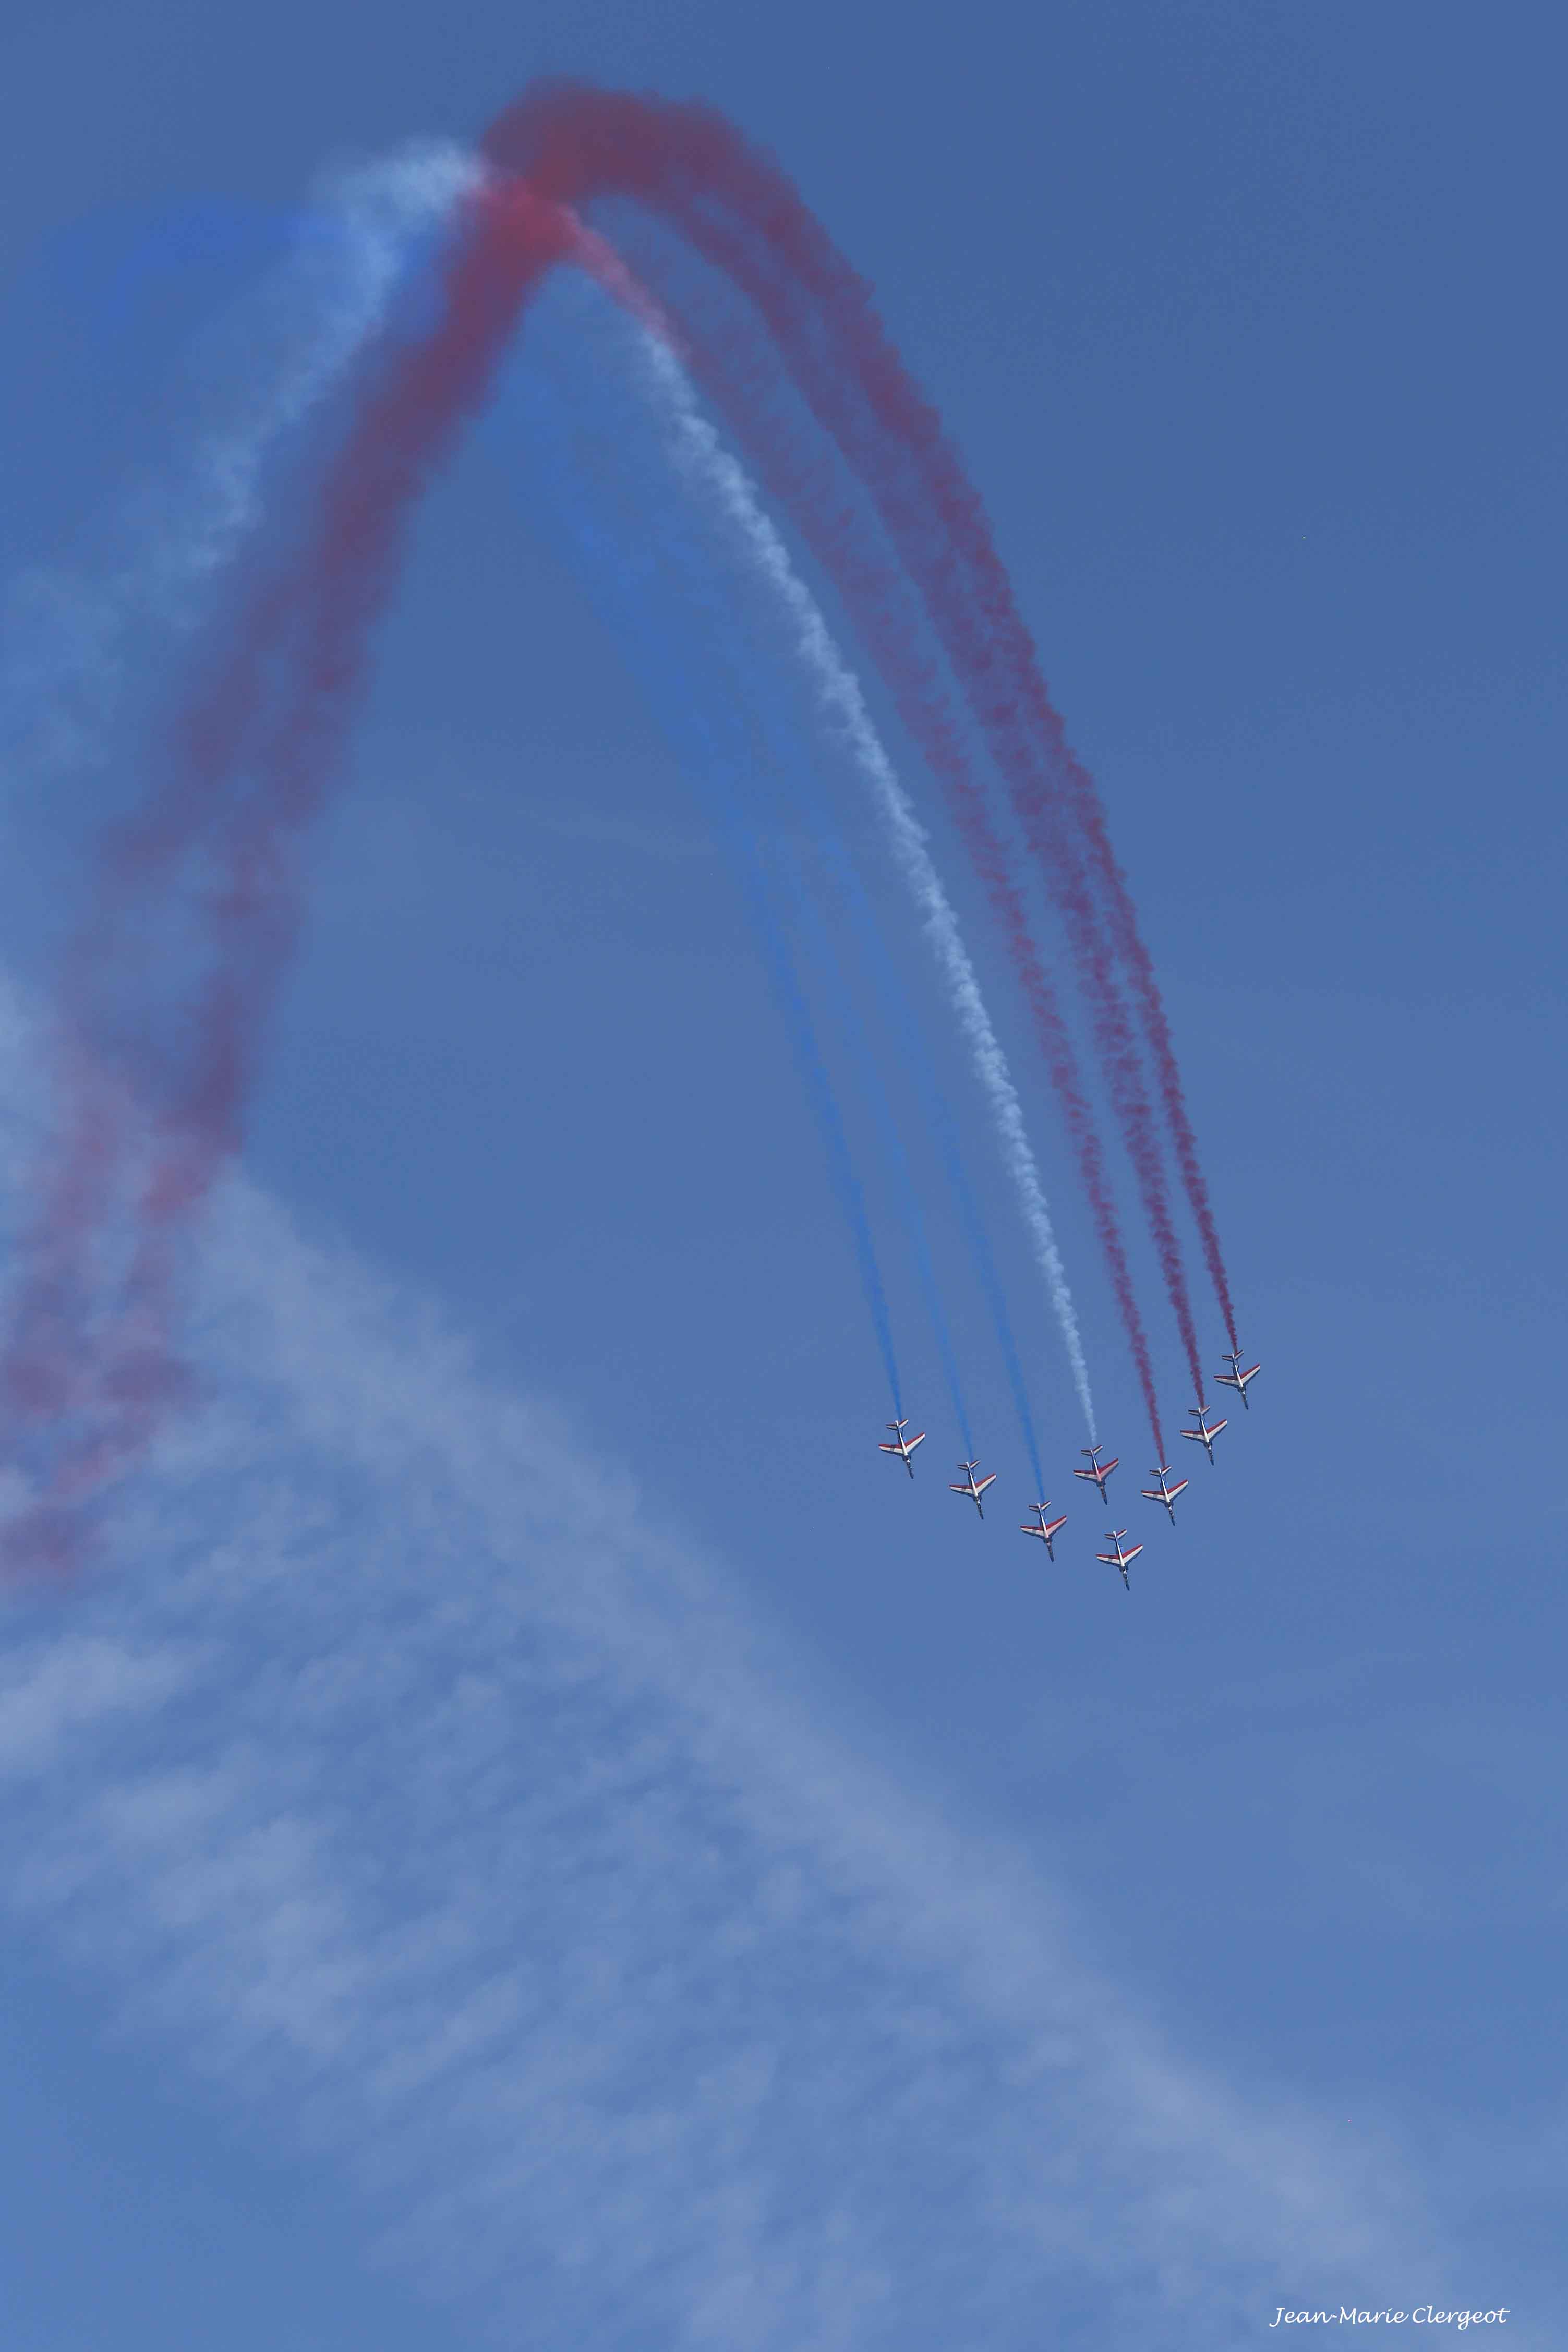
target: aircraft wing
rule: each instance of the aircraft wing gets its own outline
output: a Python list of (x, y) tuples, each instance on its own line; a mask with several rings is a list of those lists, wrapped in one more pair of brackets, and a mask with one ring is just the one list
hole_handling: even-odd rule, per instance
[(977, 1482), (973, 1491), (977, 1494), (982, 1493), (994, 1482), (997, 1474), (992, 1473)]

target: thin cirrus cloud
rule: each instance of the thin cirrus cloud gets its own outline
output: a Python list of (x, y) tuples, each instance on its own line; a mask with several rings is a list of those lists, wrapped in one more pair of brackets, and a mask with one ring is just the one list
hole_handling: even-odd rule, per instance
[[(549, 1409), (482, 1382), (436, 1311), (352, 1262), (303, 1245), (278, 1207), (236, 1181), (216, 1214), (195, 1317), (208, 1403), (166, 1446), (117, 1522), (115, 1573), (68, 1600), (10, 1608), (0, 1674), (0, 1818), (12, 1914), (113, 2008), (278, 2130), (331, 2147), (364, 2193), (367, 2231), (435, 2294), (458, 2295), (496, 2337), (726, 2347), (1037, 2345), (1046, 2308), (1059, 2341), (1101, 2342), (1113, 2321), (1153, 2345), (1250, 2341), (1282, 2297), (1396, 2296), (1436, 2267), (1405, 2168), (1309, 2116), (1250, 2100), (1178, 2057), (1077, 1947), (1059, 1902), (1016, 1849), (912, 1798), (826, 1719), (797, 1660), (677, 1533), (653, 1525), (624, 1472), (588, 1454)], [(13, 1185), (29, 1056), (14, 1000), (0, 1023)]]

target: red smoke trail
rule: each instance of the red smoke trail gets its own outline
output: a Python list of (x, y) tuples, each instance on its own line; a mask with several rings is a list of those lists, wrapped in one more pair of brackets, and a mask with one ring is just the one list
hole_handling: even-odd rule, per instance
[[(65, 1570), (81, 1564), (89, 1535), (85, 1515), (101, 1486), (141, 1455), (182, 1384), (172, 1353), (173, 1289), (181, 1232), (236, 1150), (263, 1017), (299, 925), (299, 837), (328, 794), (352, 703), (365, 671), (368, 633), (394, 588), (407, 514), (468, 418), (482, 404), (530, 290), (572, 247), (573, 224), (513, 186), (477, 200), (444, 278), (445, 318), (429, 338), (385, 352), (316, 504), (304, 545), (247, 595), (222, 660), (181, 715), (165, 751), (165, 782), (149, 814), (110, 844), (92, 913), (68, 968), (58, 1078), (66, 1101), (62, 1140), (23, 1260), (27, 1268), (0, 1374), (0, 1397), (47, 1456), (30, 1507), (5, 1530), (9, 1568)], [(146, 961), (192, 913), (205, 966), (168, 1040), (126, 1055), (122, 1031), (139, 1016), (133, 988)], [(109, 1321), (95, 1314), (113, 1219), (130, 1193), (132, 1244)], [(280, 672), (283, 696), (275, 712), (266, 708)], [(153, 1107), (136, 1119), (132, 1097)]]
[[(575, 206), (604, 194), (630, 194), (661, 215), (756, 304), (803, 395), (876, 499), (1008, 782), (1027, 837), (1061, 902), (1115, 1107), (1137, 1177), (1194, 1381), (1203, 1382), (1185, 1278), (1134, 1038), (1111, 971), (1114, 952), (1127, 961), (1210, 1270), (1229, 1321), (1228, 1289), (1159, 993), (1091, 781), (1068, 749), (975, 493), (878, 322), (868, 293), (782, 173), (711, 110), (567, 87), (531, 94), (494, 126), (485, 143), (494, 161), (525, 174), (537, 193)], [(711, 395), (721, 394), (728, 354), (682, 320), (696, 370)], [(758, 448), (757, 406), (731, 393), (726, 419), (765, 472), (774, 472)]]

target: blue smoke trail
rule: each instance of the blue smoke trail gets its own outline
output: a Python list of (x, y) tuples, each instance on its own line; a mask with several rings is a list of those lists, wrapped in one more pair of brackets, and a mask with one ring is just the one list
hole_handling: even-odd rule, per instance
[[(1038, 1494), (1045, 1492), (1034, 1415), (990, 1241), (961, 1152), (957, 1124), (923, 1053), (908, 1055), (908, 1067), (936, 1146), (992, 1322)], [(891, 1035), (912, 1038), (915, 1017), (858, 868), (817, 789), (812, 760), (799, 760), (793, 768), (795, 786), (816, 846), (856, 925), (862, 954)], [(947, 1328), (930, 1266), (924, 1219), (915, 1208), (912, 1235), (918, 1255), (926, 1253), (926, 1277), (940, 1348), (947, 1348)], [(951, 1379), (966, 1454), (975, 1451), (953, 1372)], [(877, 1076), (876, 1097), (891, 1123), (891, 1108)], [(852, 1003), (847, 1013), (861, 1041), (866, 1037)], [(908, 1181), (908, 1162), (893, 1130), (899, 1161)]]
[[(1024, 1374), (989, 1237), (963, 1162), (955, 1120), (923, 1053), (915, 1052), (907, 1060), (952, 1195), (984, 1299), (990, 1313), (1038, 1493), (1045, 1493), (1040, 1454)], [(915, 1017), (856, 866), (816, 791), (814, 779), (802, 796), (814, 837), (857, 924), (864, 957), (891, 1033), (906, 1038), (915, 1034)], [(804, 761), (799, 772), (812, 776), (811, 762)], [(966, 1452), (974, 1451), (965, 1425)]]
[[(624, 399), (609, 415), (605, 394), (584, 388), (580, 368), (572, 390), (571, 409), (579, 451), (592, 430), (592, 457), (577, 465), (600, 485), (614, 471), (623, 502), (635, 508), (626, 530), (640, 543), (652, 538), (668, 564), (679, 567), (686, 602), (700, 616), (760, 710), (775, 748), (774, 771), (790, 775), (790, 796), (780, 818), (805, 815), (819, 856), (851, 918), (858, 943), (891, 1034), (905, 1040), (917, 1034), (917, 1022), (855, 864), (820, 789), (810, 749), (800, 741), (800, 724), (780, 698), (776, 667), (737, 624), (733, 573), (711, 550), (701, 546), (689, 491), (672, 471), (668, 452), (638, 415), (626, 417)], [(795, 909), (808, 931), (841, 1010), (861, 1089), (877, 1122), (899, 1192), (913, 1256), (967, 1455), (975, 1449), (915, 1186), (881, 1074), (814, 900), (785, 857)], [(1045, 1493), (1039, 1449), (1022, 1366), (988, 1236), (963, 1164), (955, 1121), (922, 1053), (906, 1057), (951, 1188), (984, 1301), (991, 1316), (1038, 1494)], [(574, 310), (602, 299), (584, 289)]]
[(710, 823), (728, 851), (764, 951), (769, 975), (824, 1141), (833, 1187), (848, 1225), (860, 1279), (887, 1373), (896, 1419), (905, 1416), (884, 1286), (873, 1244), (862, 1190), (758, 842), (744, 817), (742, 782), (745, 753), (726, 740), (733, 705), (725, 698), (714, 698), (689, 675), (677, 632), (660, 629), (659, 565), (647, 551), (647, 531), (611, 526), (595, 508), (599, 485), (575, 448), (571, 413), (535, 369), (516, 369), (511, 379), (513, 394), (525, 404), (529, 435), (571, 497), (555, 502), (550, 519), (598, 609), (616, 627), (660, 725), (702, 795)]
[(875, 1055), (819, 909), (791, 853), (781, 845), (776, 857), (784, 872), (793, 912), (808, 937), (837, 1006), (857, 1069), (859, 1092), (870, 1108), (897, 1189), (917, 1273), (967, 1459), (975, 1449), (957, 1360), (936, 1276), (929, 1239), (909, 1161)]
[[(736, 628), (719, 569), (698, 546), (690, 530), (689, 511), (671, 480), (660, 503), (653, 492), (660, 472), (657, 448), (637, 464), (622, 415), (613, 435), (595, 424), (595, 404), (575, 397), (571, 404), (575, 451), (592, 446), (592, 459), (578, 457), (570, 494), (581, 501), (590, 481), (602, 487), (613, 473), (623, 503), (636, 501), (627, 531), (632, 541), (657, 548), (667, 582), (677, 581), (687, 608), (706, 625), (710, 647), (730, 673), (731, 709), (742, 702), (742, 683), (754, 686), (757, 665), (745, 660), (746, 640)], [(895, 1187), (917, 1274), (966, 1455), (975, 1452), (971, 1422), (917, 1189), (883, 1076), (822, 914), (789, 845), (784, 827), (794, 811), (774, 795), (772, 864), (781, 876), (789, 912), (806, 938), (840, 1020), (855, 1067), (858, 1095), (871, 1113)], [(753, 774), (777, 777), (777, 712), (767, 697), (752, 694), (750, 702), (764, 719), (763, 739), (773, 738), (773, 757), (752, 761)], [(658, 659), (671, 659), (671, 631), (659, 621), (668, 604), (649, 598), (641, 611), (642, 632), (659, 632)], [(750, 856), (760, 861), (759, 845), (736, 808), (731, 821), (741, 825)], [(534, 371), (534, 398), (553, 400), (558, 426), (563, 414), (561, 394), (542, 390)], [(914, 1025), (906, 1006), (893, 1034), (907, 1036)], [(791, 770), (811, 765), (797, 751)]]

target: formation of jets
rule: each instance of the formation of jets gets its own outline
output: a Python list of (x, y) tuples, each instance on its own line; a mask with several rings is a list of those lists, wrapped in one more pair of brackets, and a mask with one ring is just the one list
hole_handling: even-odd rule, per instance
[[(879, 1442), (879, 1450), (900, 1460), (911, 1480), (914, 1475), (913, 1453), (925, 1440), (924, 1431), (910, 1436), (908, 1419), (889, 1423), (889, 1440)], [(1188, 1488), (1189, 1480), (1172, 1481), (1170, 1465), (1162, 1464), (1150, 1474), (1158, 1485), (1140, 1490), (1142, 1496), (1163, 1507), (1173, 1527), (1175, 1500)], [(1081, 1449), (1089, 1466), (1074, 1470), (1073, 1475), (1095, 1486), (1102, 1503), (1107, 1501), (1107, 1482), (1119, 1465), (1119, 1456), (1102, 1460), (1105, 1447), (1098, 1444)], [(1054, 1561), (1054, 1539), (1066, 1524), (1066, 1514), (1050, 1518), (1048, 1500), (1028, 1506), (1036, 1518), (1019, 1528), (1022, 1533), (1045, 1544), (1047, 1555)], [(950, 1484), (950, 1491), (973, 1502), (984, 1519), (983, 1496), (995, 1480), (995, 1472), (980, 1476), (977, 1460), (959, 1463), (962, 1478)], [(1118, 1570), (1129, 1591), (1128, 1568), (1144, 1548), (1142, 1543), (1125, 1544), (1126, 1528), (1106, 1531), (1109, 1550), (1096, 1554), (1097, 1559)], [(1184, 1438), (1203, 1445), (1212, 1467), (1215, 1462), (1214, 1441), (1228, 1425), (1225, 1418), (1211, 1420), (1204, 1407), (1189, 1409), (1195, 1426), (1179, 1433)], [(1240, 1350), (1226, 1355), (1230, 1370), (1215, 1375), (1218, 1382), (1236, 1391), (1246, 1410), (1251, 1410), (1246, 1390), (1261, 1367), (1257, 1363), (1245, 1367)]]

